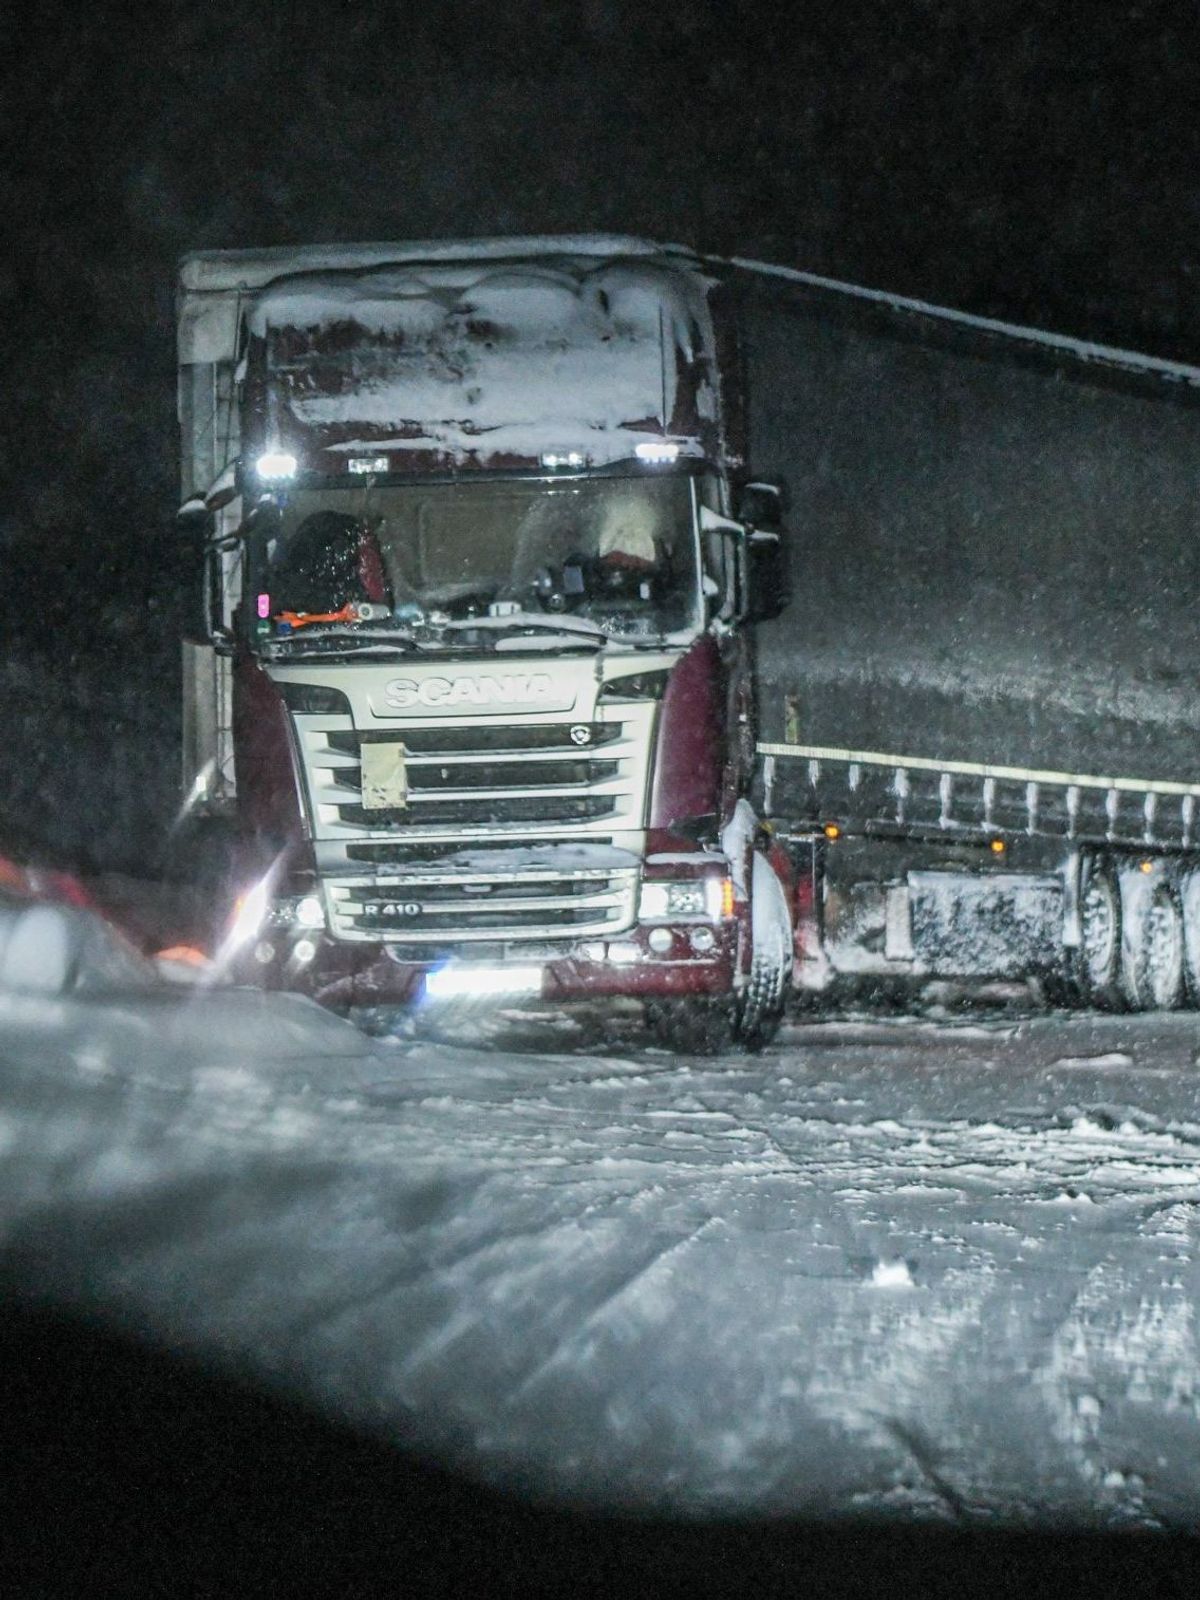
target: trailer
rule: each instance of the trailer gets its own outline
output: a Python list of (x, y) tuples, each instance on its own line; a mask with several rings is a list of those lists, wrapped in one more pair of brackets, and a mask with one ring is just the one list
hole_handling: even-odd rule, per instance
[(1175, 1006), (1200, 995), (1196, 623), (1200, 576), (1195, 487), (1200, 460), (1200, 374), (1197, 369), (968, 316), (797, 273), (742, 262), (734, 268), (748, 407), (748, 451), (756, 470), (788, 481), (791, 607), (757, 631), (764, 803), (789, 841), (804, 889), (798, 983), (818, 990), (837, 977), (1039, 976), (1055, 996), (1137, 1008)]
[(951, 976), (1036, 977), (1050, 993), (1098, 1004), (1168, 1007), (1200, 994), (1200, 904), (1191, 622), (1200, 575), (1192, 526), (1200, 373), (1186, 367), (977, 319), (794, 272), (621, 237), (591, 236), (203, 253), (180, 268), (179, 351), (185, 537), (197, 560), (197, 616), (185, 648), (185, 792), (191, 806), (237, 817), (240, 902), (224, 955), (240, 972), (350, 1010), (499, 997), (641, 998), (665, 1041), (697, 1048), (766, 1042), (789, 998), (847, 984)]

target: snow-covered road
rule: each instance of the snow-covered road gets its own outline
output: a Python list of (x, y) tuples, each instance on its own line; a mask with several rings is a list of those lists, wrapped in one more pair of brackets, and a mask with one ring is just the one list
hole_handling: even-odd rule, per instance
[(1200, 1021), (1193, 1017), (867, 1017), (797, 1024), (763, 1057), (683, 1061), (651, 1048), (630, 1020), (603, 1051), (556, 1018), (473, 1025), (459, 1034), (377, 1043), (301, 1001), (237, 992), (85, 1002), (0, 996), (0, 1247), (10, 1283), (232, 1366), (494, 1481), (595, 1503), (670, 1511), (918, 1516), (948, 1521), (1200, 1528)]

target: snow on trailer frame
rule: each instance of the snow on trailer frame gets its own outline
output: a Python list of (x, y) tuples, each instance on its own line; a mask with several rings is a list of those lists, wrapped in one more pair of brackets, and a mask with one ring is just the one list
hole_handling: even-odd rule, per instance
[(1200, 785), (1078, 774), (765, 741), (761, 744), (763, 811), (798, 867), (796, 988), (823, 991), (836, 979), (916, 978), (1037, 979), (1052, 1000), (1119, 1010), (1171, 1010), (1183, 1004), (1200, 1009), (1200, 846), (1194, 829)]
[[(1002, 840), (1007, 832), (1101, 845), (1123, 845), (1133, 849), (1197, 849), (1195, 828), (1200, 786), (1170, 781), (1082, 774), (819, 746), (761, 741), (766, 812), (775, 815), (780, 763), (801, 762), (800, 804), (787, 812), (837, 836), (855, 832), (854, 817), (866, 834), (884, 827), (972, 832)], [(788, 789), (797, 797), (795, 782)]]

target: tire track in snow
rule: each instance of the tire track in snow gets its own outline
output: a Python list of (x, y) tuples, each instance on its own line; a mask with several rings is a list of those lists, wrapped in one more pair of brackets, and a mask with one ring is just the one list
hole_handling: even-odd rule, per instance
[[(616, 1303), (628, 1296), (635, 1287), (643, 1285), (648, 1276), (666, 1266), (673, 1265), (678, 1256), (698, 1241), (719, 1219), (709, 1216), (682, 1236), (657, 1249), (593, 1306), (573, 1329), (561, 1338), (550, 1352), (538, 1360), (510, 1392), (507, 1404), (512, 1406), (523, 1400), (528, 1392), (588, 1337), (591, 1330)], [(587, 1354), (578, 1352), (576, 1359)]]
[[(556, 1330), (564, 1318), (573, 1317), (581, 1327), (640, 1278), (662, 1257), (700, 1233), (709, 1218), (680, 1236), (673, 1237), (665, 1244), (657, 1240), (631, 1251), (622, 1231), (612, 1227), (582, 1228), (576, 1223), (565, 1223), (543, 1234), (543, 1249), (532, 1263), (520, 1253), (520, 1270), (500, 1273), (489, 1282), (477, 1284), (466, 1309), (408, 1350), (400, 1366), (407, 1377), (447, 1351), (460, 1337), (498, 1311), (517, 1306), (537, 1311), (541, 1325)], [(557, 1238), (573, 1234), (576, 1248), (567, 1252), (557, 1247)], [(546, 1358), (537, 1354), (530, 1365), (537, 1366)], [(525, 1340), (536, 1335), (526, 1326)], [(562, 1343), (562, 1336), (554, 1332), (554, 1343)], [(581, 1255), (584, 1267), (593, 1269), (579, 1273)]]

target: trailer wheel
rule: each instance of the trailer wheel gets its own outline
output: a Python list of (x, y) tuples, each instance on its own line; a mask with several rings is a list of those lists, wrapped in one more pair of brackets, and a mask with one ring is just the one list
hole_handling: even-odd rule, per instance
[(1193, 1008), (1200, 1008), (1200, 872), (1191, 872), (1184, 875), (1180, 885), (1180, 895), (1183, 924), (1185, 982), (1187, 1003)]
[(1170, 885), (1162, 881), (1146, 884), (1144, 893), (1136, 875), (1130, 874), (1125, 882), (1122, 948), (1122, 990), (1132, 1009), (1146, 1011), (1175, 1009), (1182, 1003), (1184, 980), (1184, 928), (1178, 900)]
[(647, 1020), (658, 1041), (666, 1048), (681, 1054), (716, 1055), (728, 1050), (733, 1045), (735, 1034), (735, 1018), (730, 1001), (710, 999), (706, 997), (690, 997), (685, 999), (648, 1001), (646, 1005)]
[(784, 1016), (793, 963), (793, 931), (786, 896), (778, 877), (765, 856), (755, 852), (752, 859), (751, 892), (752, 955), (750, 976), (740, 1002), (737, 1023), (737, 1038), (745, 1049), (755, 1051), (769, 1044), (778, 1031)]
[(1084, 1004), (1106, 1008), (1116, 1008), (1122, 1003), (1121, 972), (1122, 929), (1121, 899), (1115, 877), (1104, 861), (1093, 859), (1085, 863), (1085, 880), (1080, 899), (1080, 943), (1074, 960), (1074, 978), (1079, 997)]

